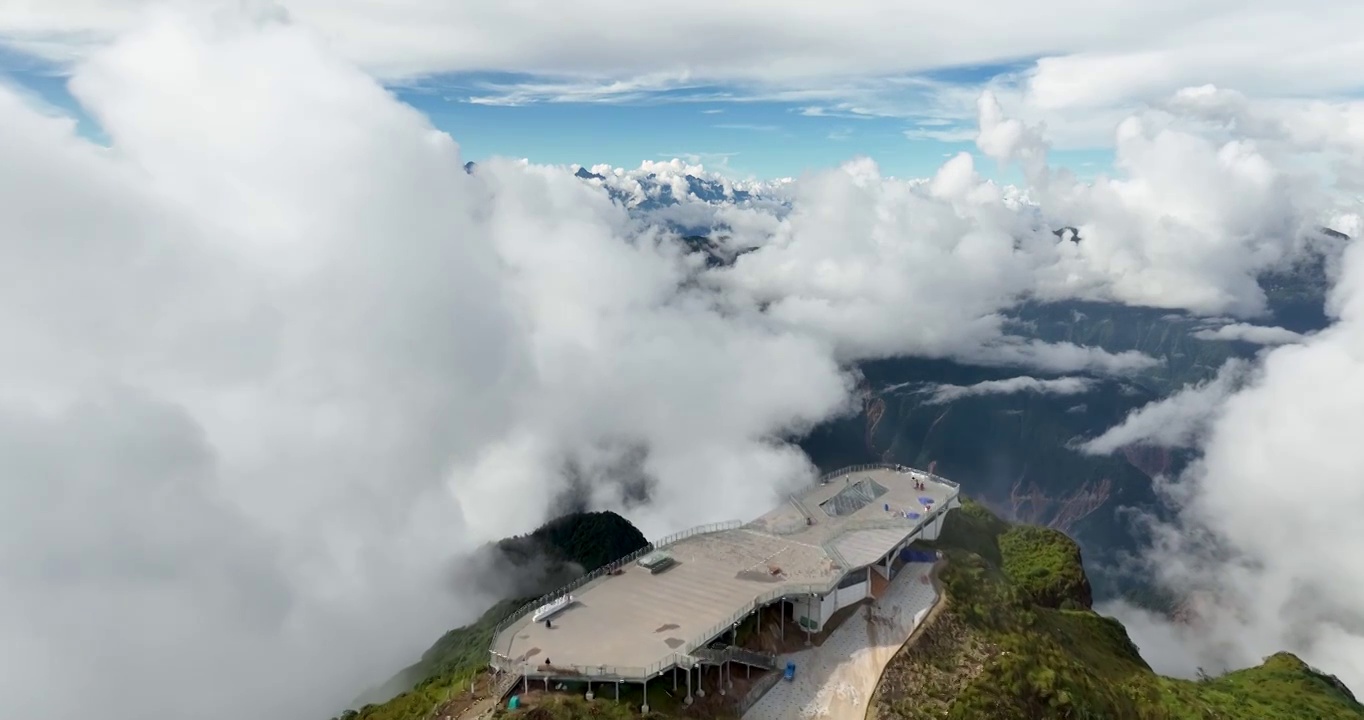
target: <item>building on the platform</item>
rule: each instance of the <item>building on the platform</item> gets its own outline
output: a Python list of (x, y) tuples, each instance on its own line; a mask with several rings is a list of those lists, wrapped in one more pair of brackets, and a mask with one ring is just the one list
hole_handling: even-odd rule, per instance
[[(693, 675), (708, 666), (718, 666), (722, 674), (733, 662), (774, 669), (776, 658), (729, 645), (740, 623), (763, 608), (779, 606), (783, 635), (787, 617), (806, 637), (821, 630), (836, 611), (865, 599), (890, 580), (901, 565), (919, 559), (909, 547), (915, 540), (936, 540), (948, 511), (960, 506), (958, 485), (935, 475), (901, 466), (875, 465), (849, 468), (824, 476), (819, 483), (751, 522), (733, 521), (694, 528), (658, 541), (517, 611), (496, 629), (490, 650), (492, 668), (503, 675), (505, 689), (516, 683), (588, 682), (588, 687), (643, 683), (647, 705), (648, 682), (667, 673), (676, 685), (683, 670), (690, 702)], [(532, 622), (532, 617), (543, 608), (548, 622)]]

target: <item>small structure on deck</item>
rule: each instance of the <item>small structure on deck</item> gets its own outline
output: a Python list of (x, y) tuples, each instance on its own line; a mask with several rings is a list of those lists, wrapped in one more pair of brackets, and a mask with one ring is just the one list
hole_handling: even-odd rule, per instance
[(676, 564), (676, 560), (671, 554), (664, 550), (656, 550), (640, 558), (637, 562), (639, 566), (646, 569), (652, 574), (657, 574), (671, 567)]
[(543, 605), (536, 610), (532, 617), (532, 622), (538, 623), (543, 621), (547, 621), (555, 615), (562, 611), (574, 602), (574, 597), (570, 594), (566, 594)]

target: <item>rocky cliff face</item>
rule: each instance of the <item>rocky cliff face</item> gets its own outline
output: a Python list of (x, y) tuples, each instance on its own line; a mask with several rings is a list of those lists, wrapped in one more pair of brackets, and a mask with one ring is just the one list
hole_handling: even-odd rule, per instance
[(1133, 466), (1152, 479), (1170, 473), (1174, 466), (1174, 460), (1172, 452), (1165, 448), (1138, 445), (1125, 447), (1121, 449), (1122, 456)]

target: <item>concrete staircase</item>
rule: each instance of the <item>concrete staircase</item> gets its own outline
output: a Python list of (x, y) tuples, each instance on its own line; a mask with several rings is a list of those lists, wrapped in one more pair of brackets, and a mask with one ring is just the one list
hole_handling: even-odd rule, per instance
[(505, 672), (497, 681), (495, 685), (491, 696), (494, 698), (494, 705), (500, 704), (505, 699), (507, 695), (521, 678), (520, 674), (509, 672)]
[(698, 648), (690, 654), (702, 664), (709, 665), (719, 665), (729, 661), (769, 670), (776, 668), (778, 660), (775, 655), (753, 651), (733, 646), (729, 646), (722, 649), (712, 648)]

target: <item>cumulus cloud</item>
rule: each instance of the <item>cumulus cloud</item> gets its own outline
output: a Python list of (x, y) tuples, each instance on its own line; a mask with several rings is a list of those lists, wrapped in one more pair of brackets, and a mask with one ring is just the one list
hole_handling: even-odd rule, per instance
[[(278, 0), (291, 15), (321, 30), (335, 51), (388, 81), (441, 89), (440, 74), (502, 70), (517, 80), (450, 83), (441, 93), (476, 103), (506, 105), (552, 102), (690, 102), (712, 104), (742, 99), (799, 104), (807, 115), (853, 118), (898, 117), (915, 123), (914, 137), (969, 139), (981, 90), (996, 92), (1026, 121), (1045, 121), (1057, 147), (1088, 148), (1113, 145), (1112, 127), (1135, 108), (1190, 85), (1213, 83), (1311, 108), (1301, 97), (1348, 96), (1358, 84), (1350, 70), (1364, 59), (1350, 29), (1364, 22), (1364, 11), (1349, 2), (1314, 0), (1289, 17), (1275, 0), (1238, 3), (1154, 1), (1139, 6), (1081, 5), (1053, 0), (1014, 9), (980, 1), (936, 9), (927, 23), (920, 8), (891, 0), (856, 0), (795, 13), (769, 0), (739, 6), (714, 0), (696, 0), (681, 8), (602, 0), (567, 13), (537, 4), (359, 0)], [(87, 56), (119, 31), (136, 25), (152, 5), (201, 5), (184, 0), (66, 0), (60, 3), (9, 3), (0, 8), (0, 44), (67, 63)], [(931, 70), (974, 66), (996, 69), (1000, 75), (981, 82), (947, 81)], [(1281, 59), (1268, 69), (1265, 55)], [(1001, 59), (1029, 59), (1000, 65)]]
[(1216, 328), (1199, 330), (1193, 333), (1194, 337), (1207, 340), (1240, 341), (1263, 345), (1279, 345), (1300, 342), (1305, 335), (1281, 327), (1263, 326), (1244, 323), (1231, 323)]
[(1152, 402), (1132, 412), (1123, 422), (1100, 435), (1077, 446), (1080, 451), (1091, 454), (1109, 454), (1131, 445), (1146, 445), (1170, 448), (1186, 448), (1196, 444), (1229, 395), (1234, 392), (1250, 370), (1250, 366), (1244, 361), (1232, 360), (1225, 363), (1212, 380), (1187, 386), (1170, 396)]
[[(1197, 460), (1165, 489), (1175, 517), (1167, 521), (1147, 520), (1155, 545), (1145, 557), (1145, 570), (1180, 602), (1179, 623), (1123, 604), (1107, 608), (1125, 621), (1158, 670), (1184, 674), (1249, 665), (1278, 650), (1288, 649), (1358, 689), (1364, 682), (1364, 578), (1351, 560), (1364, 549), (1364, 533), (1357, 517), (1364, 495), (1356, 470), (1364, 461), (1355, 432), (1364, 420), (1360, 398), (1364, 396), (1364, 253), (1356, 241), (1346, 248), (1341, 275), (1331, 293), (1335, 323), (1320, 333), (1267, 351), (1239, 389), (1227, 394), (1209, 387), (1184, 394), (1189, 405), (1206, 419)], [(1155, 414), (1141, 411), (1122, 425), (1134, 435), (1146, 435)]]
[[(938, 8), (927, 23), (920, 9), (890, 0), (856, 0), (794, 14), (771, 0), (739, 6), (714, 0), (702, 0), (671, 8), (608, 0), (569, 12), (537, 5), (412, 2), (289, 0), (283, 5), (297, 18), (321, 29), (344, 56), (385, 77), (417, 77), (434, 72), (495, 68), (528, 73), (556, 72), (531, 84), (565, 86), (564, 91), (590, 83), (626, 94), (650, 87), (702, 86), (719, 81), (765, 84), (808, 94), (857, 76), (899, 76), (926, 68), (997, 62), (999, 58), (1040, 58), (1023, 78), (1037, 105), (1047, 107), (1091, 106), (1134, 98), (1156, 98), (1186, 85), (1214, 82), (1266, 94), (1326, 94), (1352, 90), (1357, 82), (1348, 69), (1359, 64), (1360, 52), (1348, 30), (1364, 20), (1360, 9), (1349, 3), (1313, 0), (1289, 18), (1273, 0), (1257, 0), (1233, 5), (1159, 0), (1138, 7), (1058, 3), (1013, 8), (979, 1)], [(61, 58), (83, 55), (99, 40), (135, 23), (153, 0), (69, 0), (60, 4), (9, 4), (0, 11), (0, 31), (14, 43)], [(1282, 60), (1265, 69), (1262, 52)], [(1065, 15), (1066, 24), (1047, 21)]]
[[(754, 515), (814, 469), (786, 439), (853, 407), (848, 362), (907, 353), (1071, 372), (1129, 373), (1153, 359), (1007, 335), (1003, 312), (1023, 299), (1089, 297), (1209, 312), (1254, 312), (1264, 305), (1254, 274), (1292, 256), (1296, 228), (1316, 221), (1320, 205), (1267, 154), (1139, 117), (1120, 133), (1120, 176), (1087, 186), (1045, 167), (1042, 134), (989, 108), (982, 123), (1001, 159), (1034, 163), (1045, 181), (1021, 193), (981, 179), (965, 155), (925, 182), (890, 180), (865, 158), (791, 183), (780, 209), (754, 205), (718, 209), (731, 248), (752, 249), (724, 268), (705, 270), (666, 233), (638, 221), (601, 189), (563, 169), (493, 160), (466, 174), (456, 143), (353, 64), (410, 65), (323, 21), (317, 34), (268, 12), (152, 16), (78, 65), (70, 88), (110, 141), (106, 148), (76, 135), (73, 125), (0, 88), (0, 258), (0, 318), (9, 351), (0, 355), (0, 460), (14, 477), (0, 488), (0, 714), (48, 719), (85, 717), (92, 697), (113, 717), (320, 717), (406, 662), (443, 629), (473, 617), (486, 599), (450, 593), (449, 563), (483, 541), (533, 529), (565, 497), (627, 512), (651, 536), (701, 522)], [(45, 42), (55, 17), (36, 4), (0, 17)], [(1057, 242), (1052, 227), (1076, 225), (1081, 243)], [(1332, 302), (1346, 315), (1355, 301), (1341, 288)], [(328, 11), (292, 3), (298, 18)]]
[(1028, 376), (1019, 376), (1000, 380), (985, 381), (966, 386), (941, 384), (931, 388), (930, 403), (943, 403), (970, 396), (1001, 394), (1013, 394), (1026, 392), (1041, 394), (1070, 395), (1083, 393), (1092, 387), (1094, 380), (1085, 378), (1069, 377), (1049, 379), (1040, 379)]
[[(1279, 153), (1262, 153), (1253, 144), (1170, 125), (1154, 112), (1132, 117), (1118, 129), (1117, 175), (1083, 183), (1070, 172), (1050, 169), (1042, 131), (1005, 116), (994, 98), (981, 98), (979, 148), (999, 163), (1021, 163), (1031, 183), (1023, 195), (979, 177), (970, 154), (953, 156), (930, 181), (885, 179), (872, 159), (859, 158), (838, 169), (809, 175), (789, 188), (792, 210), (775, 222), (747, 223), (761, 230), (763, 251), (740, 257), (732, 269), (717, 274), (717, 282), (768, 306), (768, 313), (783, 323), (823, 333), (851, 356), (874, 357), (900, 353), (1018, 359), (1032, 352), (1026, 345), (1000, 343), (1003, 310), (1024, 297), (1046, 300), (1079, 298), (1247, 317), (1263, 314), (1267, 303), (1257, 277), (1303, 256), (1304, 235), (1314, 231), (1327, 207), (1315, 181), (1286, 170)], [(1084, 368), (1084, 358), (1050, 349), (1045, 354), (1052, 370), (1067, 372)], [(1058, 242), (1052, 230), (1066, 225), (1078, 229), (1079, 242)], [(741, 218), (743, 208), (726, 215)]]
[(1153, 527), (1158, 555), (1149, 566), (1157, 579), (1188, 600), (1189, 627), (1182, 628), (1186, 651), (1206, 668), (1245, 665), (1279, 648), (1292, 650), (1358, 688), (1364, 681), (1364, 578), (1349, 560), (1364, 549), (1364, 533), (1356, 516), (1364, 500), (1356, 470), (1364, 460), (1354, 431), (1363, 420), (1359, 398), (1364, 396), (1364, 364), (1359, 360), (1364, 333), (1364, 259), (1357, 243), (1347, 250), (1343, 277), (1335, 289), (1341, 310), (1334, 326), (1297, 344), (1275, 348), (1265, 356), (1261, 370), (1245, 388), (1230, 397), (1212, 422), (1200, 459), (1172, 490), (1179, 500), (1177, 521)]
[[(798, 450), (777, 441), (845, 408), (851, 382), (819, 340), (772, 329), (755, 314), (721, 315), (707, 292), (682, 289), (693, 267), (654, 231), (642, 230), (605, 195), (558, 169), (495, 161), (467, 175), (453, 141), (299, 27), (252, 17), (161, 18), (91, 58), (72, 79), (72, 90), (111, 138), (104, 149), (0, 90), (0, 197), (5, 198), (0, 323), (7, 331), (0, 402), (0, 457), (12, 476), (2, 489), (0, 715), (68, 719), (87, 714), (93, 698), (113, 717), (322, 717), (411, 659), (441, 631), (482, 611), (482, 600), (450, 592), (446, 571), (453, 558), (484, 540), (532, 529), (571, 485), (567, 465), (586, 476), (595, 506), (624, 508), (642, 483), (656, 501), (630, 514), (650, 534), (766, 507), (775, 487), (813, 472)], [(611, 459), (644, 447), (638, 478), (617, 477)]]

